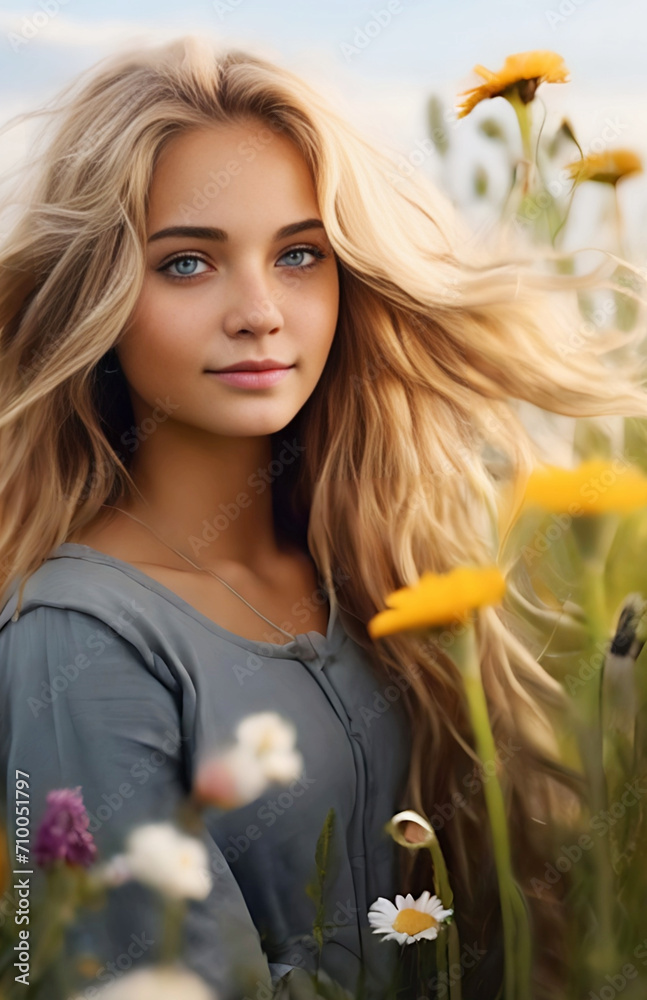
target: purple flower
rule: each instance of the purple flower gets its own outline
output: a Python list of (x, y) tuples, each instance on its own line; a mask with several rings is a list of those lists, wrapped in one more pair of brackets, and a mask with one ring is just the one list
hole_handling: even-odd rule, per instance
[(69, 865), (90, 866), (97, 855), (97, 849), (91, 834), (88, 830), (89, 820), (81, 794), (81, 785), (73, 789), (66, 788), (49, 791), (46, 798), (47, 807), (37, 833), (34, 850), (37, 863), (42, 867), (61, 859)]

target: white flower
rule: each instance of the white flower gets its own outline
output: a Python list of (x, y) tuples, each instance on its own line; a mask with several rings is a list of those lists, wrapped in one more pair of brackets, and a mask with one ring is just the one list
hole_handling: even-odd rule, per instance
[(184, 834), (169, 822), (145, 824), (137, 827), (127, 837), (125, 853), (113, 857), (106, 866), (106, 883), (115, 885), (123, 883), (126, 872), (130, 872), (130, 877), (156, 889), (169, 898), (205, 899), (211, 890), (212, 880), (210, 872), (208, 853), (203, 843), (198, 839)]
[(246, 716), (237, 726), (236, 735), (239, 745), (247, 749), (258, 758), (258, 762), (267, 780), (285, 783), (298, 777), (301, 773), (303, 766), (303, 757), (294, 748), (296, 740), (296, 727), (283, 719), (277, 712), (267, 711)]
[(204, 764), (201, 768), (197, 782), (202, 792), (202, 797), (216, 805), (227, 807), (239, 807), (253, 801), (260, 796), (267, 786), (268, 781), (257, 756), (247, 746), (235, 745)]
[(395, 901), (396, 905), (384, 897), (380, 897), (371, 906), (368, 913), (368, 919), (374, 933), (386, 934), (382, 941), (394, 939), (400, 944), (410, 944), (421, 939), (433, 940), (437, 937), (439, 924), (453, 913), (452, 909), (444, 910), (438, 897), (425, 890), (417, 901), (409, 894), (405, 897), (396, 894)]
[(117, 887), (132, 879), (132, 874), (130, 866), (124, 854), (117, 854), (101, 864), (95, 866), (94, 871), (94, 875), (102, 885), (110, 887)]
[(302, 772), (304, 764), (302, 755), (294, 749), (296, 738), (296, 728), (275, 712), (267, 711), (249, 715), (240, 721), (235, 731), (236, 741), (230, 748), (210, 758), (199, 767), (194, 784), (194, 792), (199, 801), (226, 808), (239, 807), (257, 799), (271, 781), (286, 783), (297, 778)]
[[(180, 966), (165, 967), (143, 968), (123, 975), (101, 988), (95, 995), (102, 1000), (177, 1000), (178, 996), (185, 1000), (217, 1000), (216, 994), (205, 981), (191, 971)], [(73, 1000), (83, 1000), (81, 995)]]

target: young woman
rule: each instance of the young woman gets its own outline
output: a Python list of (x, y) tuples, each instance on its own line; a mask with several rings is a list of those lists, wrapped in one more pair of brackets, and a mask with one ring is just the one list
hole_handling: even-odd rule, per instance
[[(559, 283), (509, 259), (483, 262), (443, 196), (420, 178), (398, 177), (388, 156), (372, 148), (309, 87), (285, 70), (241, 51), (216, 52), (193, 37), (109, 59), (64, 91), (24, 209), (4, 243), (0, 281), (0, 562), (3, 568), (0, 625), (0, 697), (6, 708), (0, 746), (10, 816), (15, 768), (29, 773), (34, 826), (49, 788), (81, 786), (101, 857), (117, 852), (135, 824), (172, 817), (192, 788), (199, 762), (229, 740), (244, 715), (274, 709), (294, 724), (305, 772), (280, 799), (276, 788), (239, 810), (204, 814), (215, 885), (206, 899), (190, 903), (182, 958), (224, 997), (241, 996), (240, 963), (250, 997), (289, 987), (292, 969), (315, 969), (318, 957), (311, 938), (315, 907), (304, 888), (313, 875), (316, 840), (331, 806), (335, 812), (321, 969), (352, 993), (364, 968), (368, 996), (383, 997), (405, 954), (371, 934), (366, 911), (376, 898), (434, 887), (427, 854), (396, 847), (382, 828), (393, 813), (408, 806), (430, 816), (457, 799), (475, 763), (460, 680), (445, 647), (404, 634), (371, 642), (365, 626), (392, 589), (415, 582), (423, 571), (493, 561), (497, 551), (490, 524), (498, 484), (485, 458), (488, 446), (506, 454), (511, 476), (528, 471), (537, 456), (512, 404), (518, 398), (568, 416), (647, 411), (644, 395), (626, 370), (612, 380), (593, 354), (559, 352), (574, 314), (555, 309), (545, 290)], [(535, 896), (530, 883), (551, 856), (550, 813), (571, 802), (576, 781), (554, 761), (548, 710), (560, 707), (560, 691), (492, 608), (481, 617), (482, 667), (497, 744), (513, 748), (504, 765), (517, 869), (533, 915), (536, 997), (558, 995), (566, 970), (561, 889)], [(463, 997), (495, 998), (502, 978), (502, 951), (496, 882), (481, 784), (437, 830), (451, 874), (461, 941), (472, 948), (464, 969)], [(127, 882), (68, 948), (116, 960), (136, 934), (160, 941), (154, 897), (142, 886)]]

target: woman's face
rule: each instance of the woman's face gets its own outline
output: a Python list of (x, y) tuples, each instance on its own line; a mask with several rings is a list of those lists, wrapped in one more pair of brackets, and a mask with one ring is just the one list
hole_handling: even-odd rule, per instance
[[(178, 136), (164, 148), (154, 171), (149, 200), (147, 268), (139, 299), (115, 351), (130, 387), (135, 419), (140, 420), (163, 401), (170, 410), (172, 419), (212, 434), (231, 436), (258, 436), (273, 433), (287, 425), (314, 391), (327, 359), (337, 324), (339, 293), (336, 259), (321, 223), (313, 182), (300, 153), (285, 136), (255, 123), (211, 127)], [(257, 375), (228, 378), (212, 373), (237, 363), (270, 359), (290, 367), (282, 373), (268, 373), (262, 385)]]

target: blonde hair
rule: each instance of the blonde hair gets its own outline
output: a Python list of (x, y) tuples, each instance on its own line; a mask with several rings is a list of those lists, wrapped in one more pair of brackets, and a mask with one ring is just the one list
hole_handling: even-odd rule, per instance
[[(635, 374), (636, 358), (617, 359), (612, 378), (597, 356), (627, 345), (632, 337), (613, 331), (589, 337), (589, 349), (568, 347), (582, 324), (572, 300), (574, 290), (596, 287), (600, 274), (561, 276), (537, 269), (531, 251), (521, 252), (501, 233), (495, 249), (479, 247), (445, 196), (423, 178), (398, 176), (390, 157), (367, 142), (304, 82), (286, 70), (240, 50), (217, 53), (210, 44), (188, 35), (161, 47), (141, 48), (107, 59), (69, 86), (51, 109), (56, 128), (33, 172), (34, 184), (19, 218), (5, 239), (0, 254), (0, 553), (2, 596), (13, 579), (20, 579), (19, 607), (26, 580), (70, 534), (93, 519), (100, 507), (135, 487), (118, 444), (132, 417), (122, 374), (111, 382), (101, 365), (116, 344), (138, 299), (145, 268), (147, 196), (157, 158), (168, 140), (190, 129), (225, 123), (255, 121), (295, 142), (311, 172), (325, 229), (338, 259), (341, 295), (337, 330), (323, 376), (295, 422), (305, 447), (297, 475), (280, 501), (302, 515), (309, 548), (351, 635), (364, 646), (384, 679), (398, 679), (411, 722), (413, 749), (406, 805), (431, 817), (437, 804), (454, 802), (476, 758), (460, 678), (446, 644), (404, 633), (371, 642), (365, 627), (391, 590), (416, 582), (422, 572), (496, 560), (499, 485), (491, 454), (505, 457), (507, 479), (525, 476), (537, 460), (536, 448), (514, 409), (517, 398), (570, 417), (611, 414), (647, 415), (647, 399)], [(503, 609), (488, 608), (477, 619), (483, 677), (496, 743), (517, 748), (502, 769), (517, 870), (533, 914), (537, 947), (535, 981), (536, 995), (554, 995), (565, 975), (559, 890), (541, 899), (529, 886), (551, 854), (549, 818), (571, 808), (579, 777), (558, 763), (552, 718), (564, 708), (563, 689), (542, 668), (507, 623)], [(473, 925), (480, 940), (496, 918), (498, 900), (482, 791), (473, 793), (438, 832), (455, 889), (457, 921), (462, 934)], [(427, 852), (418, 851), (413, 866), (403, 850), (402, 881), (415, 892), (432, 885)]]

